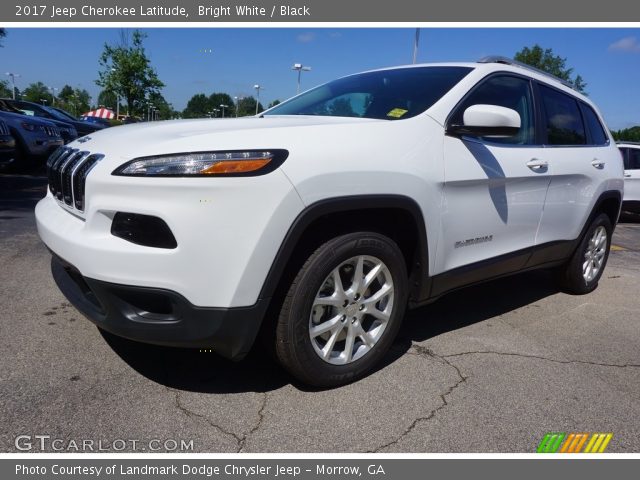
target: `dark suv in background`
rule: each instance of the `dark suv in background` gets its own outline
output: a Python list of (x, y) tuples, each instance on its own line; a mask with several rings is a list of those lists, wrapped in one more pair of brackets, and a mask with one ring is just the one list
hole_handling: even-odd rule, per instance
[(56, 125), (65, 143), (66, 144), (76, 139), (79, 135), (77, 130), (71, 121), (63, 120), (52, 115), (47, 114), (44, 106), (30, 102), (8, 99), (0, 99), (0, 104), (3, 104), (7, 107), (6, 110), (10, 110), (16, 113), (21, 113), (31, 117), (37, 117), (50, 122)]
[(6, 162), (5, 167), (9, 164), (13, 168), (20, 168), (26, 164), (43, 160), (56, 149), (64, 144), (61, 134), (56, 125), (46, 120), (35, 117), (31, 117), (21, 113), (17, 113), (11, 109), (7, 110), (5, 105), (0, 101), (0, 120), (7, 126), (9, 133), (15, 140), (15, 151), (12, 162)]
[(15, 158), (15, 140), (11, 134), (8, 125), (0, 118), (0, 168), (1, 168), (14, 162)]

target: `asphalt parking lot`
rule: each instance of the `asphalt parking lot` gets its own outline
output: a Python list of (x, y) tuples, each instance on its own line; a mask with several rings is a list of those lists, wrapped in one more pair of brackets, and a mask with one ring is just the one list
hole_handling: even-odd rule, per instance
[(409, 313), (395, 346), (380, 369), (362, 381), (335, 390), (313, 391), (299, 385), (258, 352), (237, 364), (198, 350), (171, 349), (134, 343), (102, 333), (69, 305), (54, 284), (49, 271), (49, 254), (36, 233), (32, 208), (44, 194), (46, 178), (36, 175), (0, 175), (0, 452), (16, 452), (15, 438), (20, 435), (47, 435), (59, 440), (58, 447), (74, 452), (69, 443), (93, 440), (106, 448), (116, 440), (138, 440), (141, 452), (151, 439), (193, 440), (193, 451), (220, 452), (533, 452), (546, 432), (613, 432), (609, 452), (640, 452), (640, 224), (631, 219), (617, 227), (609, 263), (598, 289), (588, 296), (570, 296), (557, 291), (548, 272), (529, 273), (452, 293), (434, 304)]

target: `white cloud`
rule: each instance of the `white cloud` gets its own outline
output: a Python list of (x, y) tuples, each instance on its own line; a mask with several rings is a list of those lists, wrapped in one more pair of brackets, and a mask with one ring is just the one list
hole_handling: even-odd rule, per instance
[(330, 32), (329, 35), (330, 38), (334, 39), (342, 37), (342, 33), (341, 32), (333, 31), (335, 32)]
[(609, 45), (609, 50), (614, 51), (622, 51), (627, 52), (640, 53), (640, 43), (635, 36), (628, 36), (630, 37), (625, 37)]
[(314, 40), (315, 38), (315, 33), (311, 32), (308, 32), (300, 34), (297, 37), (297, 41), (301, 43), (308, 43)]

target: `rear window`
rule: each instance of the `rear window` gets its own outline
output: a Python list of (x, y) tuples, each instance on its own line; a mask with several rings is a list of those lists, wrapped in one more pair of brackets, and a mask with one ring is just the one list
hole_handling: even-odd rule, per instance
[(626, 155), (624, 155), (624, 166), (625, 170), (635, 170), (640, 169), (640, 148), (627, 148), (626, 151)]
[(394, 120), (410, 118), (427, 110), (472, 70), (468, 67), (413, 67), (357, 74), (330, 82), (313, 89), (275, 107), (263, 115), (309, 115), (353, 117)]
[(581, 103), (584, 119), (591, 136), (591, 144), (598, 145), (604, 145), (608, 143), (608, 138), (600, 121), (593, 109), (588, 105), (584, 103)]
[(572, 97), (556, 90), (540, 84), (540, 90), (545, 112), (545, 120), (548, 145), (586, 145), (586, 136), (585, 129), (579, 107), (577, 101)]

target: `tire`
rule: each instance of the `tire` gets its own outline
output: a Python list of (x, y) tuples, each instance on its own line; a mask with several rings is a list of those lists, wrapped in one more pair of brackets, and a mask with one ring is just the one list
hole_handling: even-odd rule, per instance
[[(388, 350), (397, 334), (405, 312), (408, 294), (408, 276), (404, 257), (397, 245), (387, 237), (376, 233), (358, 232), (337, 237), (323, 244), (309, 257), (293, 281), (284, 300), (276, 326), (275, 347), (277, 357), (282, 366), (301, 382), (318, 387), (334, 387), (355, 381), (370, 372)], [(356, 278), (363, 280), (357, 285)]]
[(568, 293), (579, 295), (590, 293), (596, 288), (604, 270), (608, 259), (613, 229), (609, 217), (602, 213), (596, 216), (589, 226), (570, 260), (559, 272), (558, 279), (562, 290)]

